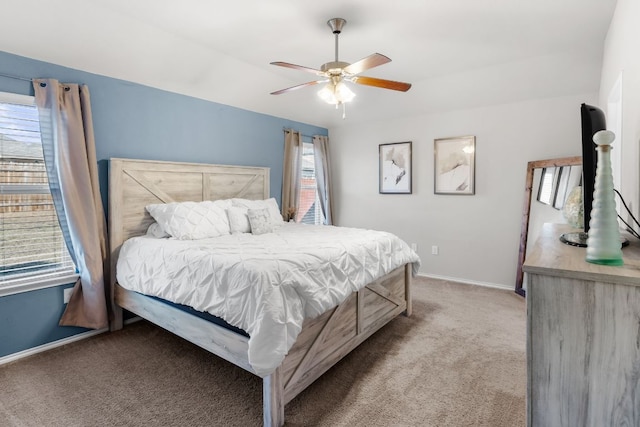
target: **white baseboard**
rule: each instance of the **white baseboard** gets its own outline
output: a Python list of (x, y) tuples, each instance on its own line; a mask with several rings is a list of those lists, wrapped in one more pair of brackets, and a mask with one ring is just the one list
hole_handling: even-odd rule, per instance
[(136, 316), (123, 321), (123, 324), (126, 325), (127, 325), (143, 320), (140, 316)]
[[(65, 338), (48, 343), (11, 354), (6, 356), (0, 357), (0, 365), (8, 363), (49, 350), (97, 335), (109, 331), (109, 327), (97, 330), (92, 330), (84, 332)], [(143, 319), (137, 316), (127, 320), (123, 323), (130, 324)]]
[(506, 285), (487, 282), (483, 282), (460, 278), (427, 274), (423, 274), (419, 273), (418, 276), (424, 277), (455, 282), (474, 285), (505, 290), (510, 290), (515, 291), (515, 285), (512, 287)]
[(6, 356), (0, 357), (0, 365), (2, 365), (11, 362), (49, 350), (77, 341), (91, 337), (100, 334), (109, 330), (108, 328), (103, 328), (103, 329), (87, 331), (72, 336), (48, 343), (34, 347), (15, 353)]

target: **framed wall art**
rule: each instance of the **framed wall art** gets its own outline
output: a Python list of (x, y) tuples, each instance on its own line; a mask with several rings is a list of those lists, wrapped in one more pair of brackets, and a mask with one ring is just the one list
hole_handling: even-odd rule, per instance
[(475, 136), (464, 136), (460, 137), (443, 138), (434, 140), (434, 194), (471, 195), (475, 194)]
[(412, 194), (412, 143), (410, 142), (391, 143), (379, 145), (379, 193), (384, 194)]

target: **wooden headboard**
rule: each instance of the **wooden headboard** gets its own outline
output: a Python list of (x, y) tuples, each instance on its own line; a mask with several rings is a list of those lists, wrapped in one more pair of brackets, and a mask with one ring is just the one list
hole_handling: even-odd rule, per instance
[(126, 239), (144, 234), (153, 220), (144, 207), (149, 204), (188, 201), (214, 200), (231, 198), (264, 199), (269, 198), (269, 168), (173, 162), (111, 158), (109, 170), (109, 235), (112, 275), (111, 283), (115, 282), (115, 264), (120, 247)]

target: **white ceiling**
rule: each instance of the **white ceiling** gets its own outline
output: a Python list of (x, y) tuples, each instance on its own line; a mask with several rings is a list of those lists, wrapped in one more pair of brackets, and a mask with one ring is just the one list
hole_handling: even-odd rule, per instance
[[(288, 0), (1, 0), (0, 50), (263, 113), (330, 128), (344, 124), (546, 97), (598, 91), (603, 44), (617, 0), (328, 0), (318, 1)], [(270, 92), (315, 79), (311, 74), (270, 65), (271, 61), (284, 61), (315, 68), (334, 58), (334, 37), (325, 21), (336, 16), (348, 20), (340, 39), (340, 60), (352, 63), (376, 51), (390, 57), (392, 62), (368, 71), (364, 75), (413, 83), (408, 93), (355, 85), (356, 99), (348, 107), (345, 123), (340, 113), (317, 98), (318, 85), (273, 97)]]

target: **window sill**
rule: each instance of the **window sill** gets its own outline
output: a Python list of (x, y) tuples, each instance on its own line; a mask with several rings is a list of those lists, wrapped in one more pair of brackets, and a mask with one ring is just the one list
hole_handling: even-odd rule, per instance
[(0, 297), (26, 292), (69, 284), (75, 283), (80, 275), (73, 273), (75, 274), (66, 274), (52, 277), (28, 279), (20, 282), (6, 285), (0, 285)]

